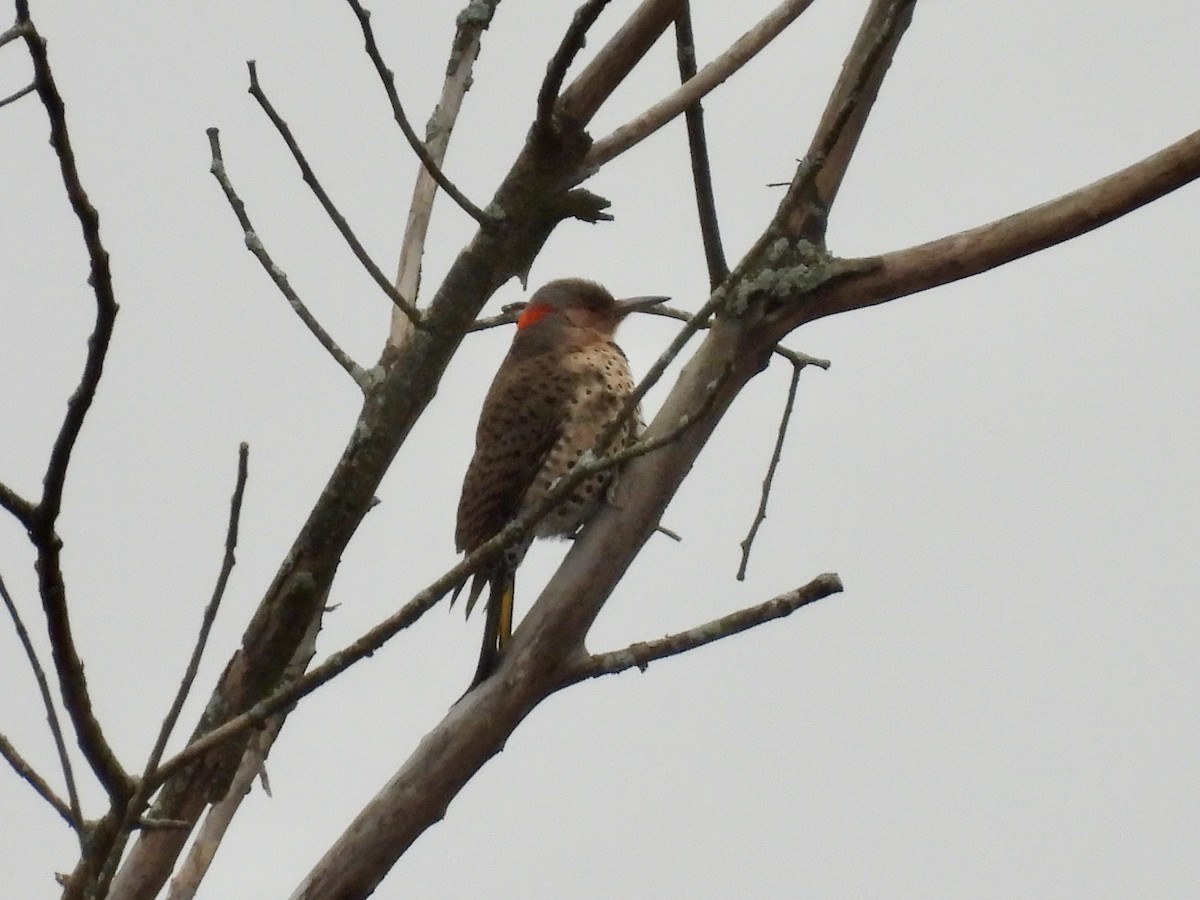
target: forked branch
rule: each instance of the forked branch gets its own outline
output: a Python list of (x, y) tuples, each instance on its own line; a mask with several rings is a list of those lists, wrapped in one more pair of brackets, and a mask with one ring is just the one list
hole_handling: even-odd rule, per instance
[(218, 182), (243, 231), (246, 246), (258, 260), (299, 318), (328, 353), (354, 380), (364, 392), (371, 385), (366, 371), (344, 352), (312, 314), (303, 301), (291, 286), (285, 272), (276, 265), (253, 227), (243, 202), (236, 192), (226, 172), (217, 128), (211, 126), (207, 131), (212, 156), (210, 170)]
[[(68, 401), (66, 413), (52, 447), (45, 473), (41, 499), (24, 524), (37, 553), (36, 572), (54, 661), (65, 708), (73, 724), (83, 754), (114, 803), (124, 802), (132, 790), (130, 777), (120, 765), (93, 711), (84, 669), (73, 638), (60, 557), (62, 542), (55, 531), (71, 456), (100, 382), (118, 308), (113, 290), (108, 254), (101, 239), (98, 213), (90, 201), (79, 174), (66, 123), (65, 109), (50, 66), (45, 42), (30, 19), (27, 1), (17, 0), (17, 23), (33, 63), (35, 87), (50, 124), (50, 143), (58, 160), (61, 177), (70, 206), (79, 222), (90, 265), (89, 281), (95, 300), (96, 313), (78, 385)], [(13, 498), (10, 493), (6, 507), (12, 511)]]
[(490, 217), (469, 200), (444, 174), (413, 129), (400, 101), (395, 85), (395, 75), (384, 62), (378, 48), (370, 21), (370, 13), (356, 0), (346, 0), (356, 16), (363, 33), (366, 52), (374, 65), (387, 94), (396, 121), (408, 143), (425, 168), (438, 184), (457, 204), (483, 227), (487, 227), (491, 222)]

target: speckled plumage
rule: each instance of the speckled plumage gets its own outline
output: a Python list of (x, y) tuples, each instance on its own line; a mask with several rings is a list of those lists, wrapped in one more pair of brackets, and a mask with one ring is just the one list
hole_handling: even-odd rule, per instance
[[(456, 541), (458, 550), (469, 553), (499, 532), (508, 522), (537, 503), (595, 442), (619, 413), (634, 384), (626, 358), (612, 338), (623, 315), (647, 301), (620, 304), (601, 286), (577, 278), (548, 283), (533, 295), (518, 322), (518, 330), (485, 398), (477, 429), (475, 453), (465, 477), (458, 510)], [(486, 583), (490, 586), (484, 644), (473, 686), (489, 675), (510, 632), (513, 576), (528, 547), (528, 542), (512, 548), (493, 567), (475, 574), (467, 614)], [(613, 477), (611, 469), (589, 478), (533, 528), (536, 537), (565, 537), (573, 535), (596, 512)], [(641, 422), (633, 415), (605, 451), (629, 445), (641, 431)]]

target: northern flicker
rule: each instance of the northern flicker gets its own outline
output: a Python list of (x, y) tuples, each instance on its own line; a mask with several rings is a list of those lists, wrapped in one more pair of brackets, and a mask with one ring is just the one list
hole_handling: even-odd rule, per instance
[[(497, 534), (506, 524), (541, 501), (554, 484), (588, 451), (609, 452), (630, 445), (643, 428), (637, 415), (630, 415), (607, 448), (594, 448), (602, 433), (616, 418), (635, 385), (626, 358), (613, 339), (618, 324), (629, 313), (667, 299), (647, 296), (617, 302), (602, 286), (579, 278), (552, 281), (535, 292), (517, 319), (517, 332), (484, 400), (477, 429), (475, 452), (465, 476), (457, 514), (456, 546), (467, 554)], [(572, 537), (595, 513), (612, 481), (612, 469), (585, 479), (570, 495), (534, 526), (531, 537), (506, 551), (499, 560), (475, 573), (467, 604), (468, 617), (485, 584), (489, 588), (482, 648), (472, 688), (490, 676), (512, 632), (514, 575), (533, 537)]]

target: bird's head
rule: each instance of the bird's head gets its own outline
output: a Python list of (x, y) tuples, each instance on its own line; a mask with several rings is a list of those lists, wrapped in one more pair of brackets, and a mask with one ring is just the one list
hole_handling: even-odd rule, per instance
[(631, 312), (656, 305), (670, 298), (659, 296), (649, 296), (617, 300), (601, 285), (584, 279), (570, 278), (551, 281), (534, 293), (518, 317), (517, 324), (519, 332), (539, 326), (548, 327), (567, 325), (595, 331), (610, 338), (622, 319)]

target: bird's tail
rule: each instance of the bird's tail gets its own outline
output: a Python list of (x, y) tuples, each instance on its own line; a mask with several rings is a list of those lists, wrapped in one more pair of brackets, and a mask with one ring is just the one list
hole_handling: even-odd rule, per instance
[[(492, 674), (511, 636), (515, 580), (515, 570), (507, 566), (500, 566), (488, 580), (490, 590), (487, 602), (483, 638), (477, 669), (468, 690), (472, 690)], [(474, 601), (473, 596), (468, 602), (468, 615)], [(477, 593), (473, 584), (471, 593)]]

